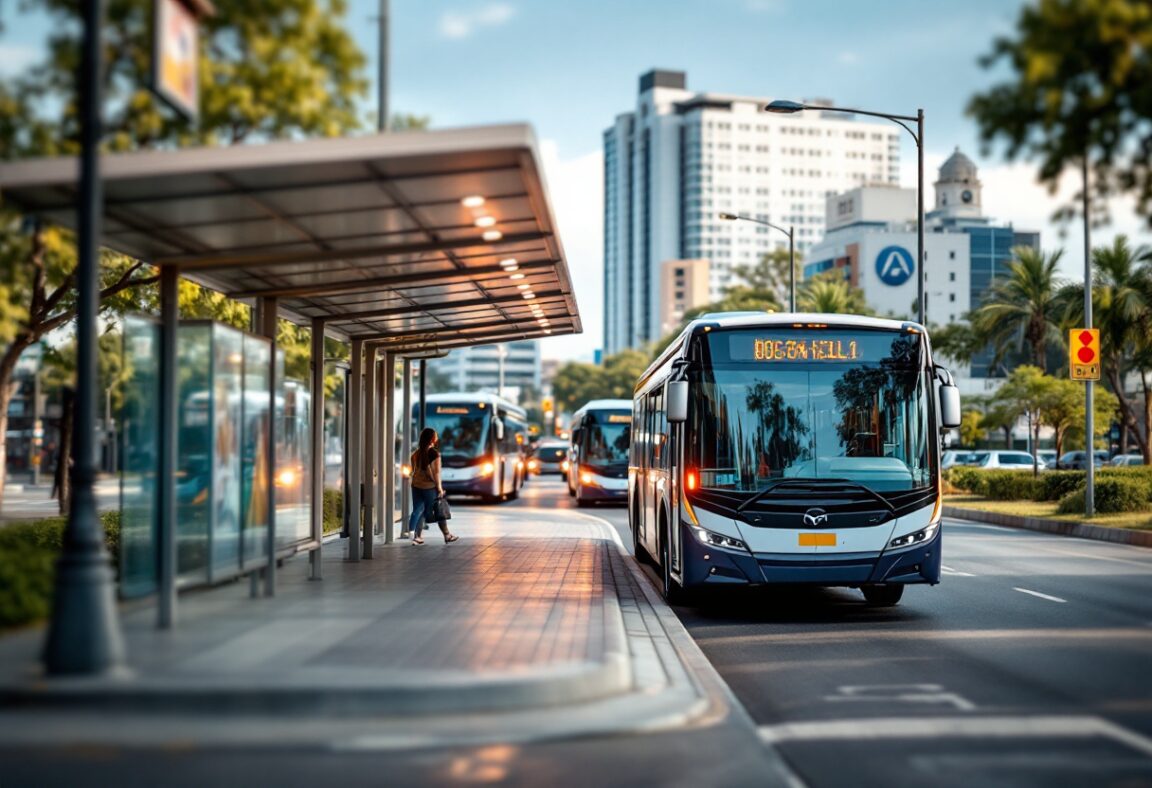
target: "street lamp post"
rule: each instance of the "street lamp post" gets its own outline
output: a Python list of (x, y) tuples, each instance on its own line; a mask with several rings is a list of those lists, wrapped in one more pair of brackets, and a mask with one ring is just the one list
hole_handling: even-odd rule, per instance
[[(926, 324), (924, 230), (924, 151), (923, 146), (924, 124), (924, 109), (918, 109), (915, 116), (893, 114), (844, 108), (811, 105), (785, 100), (776, 100), (766, 106), (765, 110), (772, 113), (789, 114), (807, 110), (816, 110), (849, 113), (888, 119), (900, 125), (912, 136), (916, 143), (918, 156), (918, 181), (917, 194), (918, 204), (917, 227), (917, 303), (918, 321), (922, 326)], [(908, 122), (916, 122), (916, 131), (913, 131)]]
[(789, 312), (796, 312), (795, 263), (794, 240), (794, 225), (789, 225), (788, 229), (765, 220), (743, 215), (721, 212), (718, 217), (723, 220), (735, 221), (740, 220), (761, 224), (785, 233), (789, 240)]

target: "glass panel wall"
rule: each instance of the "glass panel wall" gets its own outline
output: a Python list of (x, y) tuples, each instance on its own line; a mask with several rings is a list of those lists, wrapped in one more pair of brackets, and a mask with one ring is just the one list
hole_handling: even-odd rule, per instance
[(271, 404), (270, 377), (271, 345), (267, 339), (246, 335), (243, 339), (244, 372), (243, 428), (241, 433), (242, 503), (241, 512), (242, 534), (242, 559), (245, 565), (263, 563), (267, 553), (269, 448), (268, 443)]
[(123, 321), (124, 394), (119, 415), (121, 447), (121, 524), (120, 545), (121, 571), (120, 594), (125, 597), (136, 597), (153, 593), (157, 586), (157, 466), (158, 458), (159, 324), (146, 317), (128, 316)]

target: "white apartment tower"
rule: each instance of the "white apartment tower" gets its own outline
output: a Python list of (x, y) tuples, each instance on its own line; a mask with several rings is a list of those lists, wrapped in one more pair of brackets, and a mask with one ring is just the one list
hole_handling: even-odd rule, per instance
[(636, 110), (618, 116), (613, 126), (604, 132), (605, 220), (604, 232), (605, 352), (610, 354), (660, 338), (659, 273), (663, 261), (675, 259), (710, 259), (711, 300), (718, 300), (729, 283), (733, 266), (754, 264), (762, 254), (787, 245), (785, 234), (752, 222), (728, 222), (718, 219), (720, 211), (746, 215), (794, 228), (798, 253), (824, 236), (826, 197), (861, 185), (899, 182), (900, 127), (886, 122), (859, 121), (845, 113), (811, 111), (789, 115), (768, 114), (763, 108), (771, 99), (687, 91), (685, 72), (654, 70), (641, 76)]

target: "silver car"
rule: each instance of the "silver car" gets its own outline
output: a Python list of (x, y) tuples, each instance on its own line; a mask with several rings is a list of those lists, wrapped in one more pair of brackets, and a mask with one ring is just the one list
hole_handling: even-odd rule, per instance
[[(1033, 455), (1027, 452), (1012, 450), (992, 450), (988, 451), (977, 452), (975, 460), (972, 464), (978, 467), (987, 469), (996, 468), (1024, 470), (1033, 468), (1034, 462)], [(1038, 470), (1044, 470), (1048, 467), (1041, 461), (1037, 463)]]

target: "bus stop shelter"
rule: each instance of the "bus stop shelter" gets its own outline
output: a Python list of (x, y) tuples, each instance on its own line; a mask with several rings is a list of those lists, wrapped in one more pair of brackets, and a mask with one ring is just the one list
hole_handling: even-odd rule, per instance
[[(311, 328), (311, 536), (286, 551), (311, 550), (314, 576), (319, 579), (323, 497), (324, 337), (336, 338), (351, 344), (348, 439), (344, 445), (350, 512), (369, 511), (362, 528), (357, 516), (350, 517), (347, 559), (371, 558), (376, 533), (393, 537), (397, 362), (409, 382), (411, 361), (445, 353), (453, 348), (581, 332), (581, 324), (532, 129), (522, 124), (176, 151), (145, 151), (103, 157), (104, 246), (153, 265), (160, 270), (161, 317), (158, 330), (159, 447), (156, 468), (156, 516), (158, 615), (160, 626), (173, 626), (176, 608), (176, 473), (178, 276), (255, 306), (253, 331), (275, 344), (278, 317)], [(17, 162), (0, 166), (0, 201), (65, 228), (76, 226), (78, 162), (71, 158)], [(275, 563), (287, 552), (275, 541), (275, 462), (266, 467), (270, 511), (264, 559), (259, 567), (264, 593), (275, 593)]]

